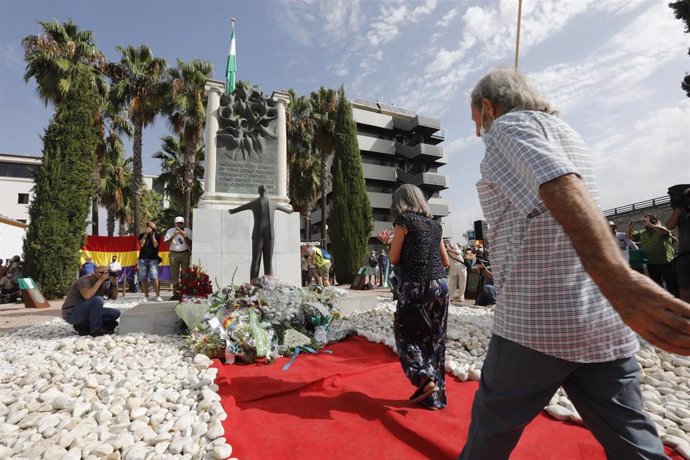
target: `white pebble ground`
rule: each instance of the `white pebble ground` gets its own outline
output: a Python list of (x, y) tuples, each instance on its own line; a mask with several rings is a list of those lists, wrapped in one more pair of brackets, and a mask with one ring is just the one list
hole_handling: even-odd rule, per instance
[[(221, 423), (227, 416), (221, 406), (214, 381), (217, 370), (207, 368), (211, 361), (201, 355), (194, 356), (180, 338), (138, 334), (97, 337), (79, 337), (59, 318), (44, 324), (25, 328), (0, 338), (0, 459), (86, 459), (90, 460), (145, 459), (220, 459), (232, 456), (231, 439), (226, 440)], [(654, 420), (665, 444), (675, 448), (684, 458), (690, 459), (690, 360), (643, 344), (638, 355), (645, 409)], [(478, 380), (490, 336), (492, 311), (484, 308), (451, 306), (448, 320), (447, 370), (460, 380)], [(392, 331), (393, 303), (380, 298), (379, 308), (353, 315), (349, 319), (358, 333), (369, 340), (395, 348)], [(555, 418), (583, 423), (563, 391), (559, 390), (545, 410)], [(120, 300), (107, 305), (124, 310), (137, 304)]]
[[(0, 458), (65, 460), (170, 459), (218, 459), (231, 457), (232, 449), (225, 439), (221, 423), (227, 416), (221, 406), (214, 381), (217, 370), (208, 368), (211, 361), (203, 355), (194, 356), (179, 337), (167, 337), (139, 334), (106, 336), (95, 338), (77, 336), (70, 325), (58, 318), (46, 323), (21, 329), (0, 339)], [(114, 301), (106, 305), (124, 310), (133, 307), (137, 302)]]

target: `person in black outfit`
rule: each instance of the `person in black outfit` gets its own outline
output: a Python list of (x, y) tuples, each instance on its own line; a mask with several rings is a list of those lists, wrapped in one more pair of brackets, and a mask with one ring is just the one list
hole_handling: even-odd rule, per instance
[(140, 248), (138, 264), (138, 274), (141, 285), (145, 295), (145, 301), (149, 301), (149, 281), (151, 281), (155, 290), (156, 296), (155, 300), (161, 303), (160, 290), (160, 286), (158, 278), (158, 266), (161, 261), (159, 254), (159, 248), (161, 240), (161, 236), (156, 233), (156, 225), (154, 221), (149, 221), (143, 233), (139, 234), (139, 240)]
[[(447, 407), (445, 388), (445, 344), (449, 298), (446, 268), (450, 265), (442, 239), (442, 229), (440, 224), (432, 218), (432, 214), (420, 189), (412, 184), (404, 184), (393, 193), (392, 213), (394, 218), (394, 235), (390, 252), (390, 262), (399, 268), (399, 298), (394, 318), (394, 332), (396, 345), (403, 370), (411, 383), (418, 388), (409, 399), (433, 410)], [(401, 308), (413, 308), (414, 304), (426, 312), (431, 324), (428, 334), (422, 337), (413, 337), (405, 332), (409, 329), (403, 322)]]

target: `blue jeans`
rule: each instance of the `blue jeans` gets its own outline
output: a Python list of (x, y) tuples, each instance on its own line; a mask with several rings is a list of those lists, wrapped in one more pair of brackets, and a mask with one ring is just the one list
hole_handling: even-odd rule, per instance
[(476, 305), (481, 306), (485, 306), (494, 305), (496, 302), (496, 290), (494, 285), (485, 285), (482, 290), (479, 294), (476, 299)]
[(508, 459), (527, 424), (534, 419), (549, 402), (554, 393), (562, 386), (587, 426), (604, 449), (608, 459), (666, 459), (663, 446), (652, 421), (642, 411), (642, 400), (638, 378), (639, 366), (634, 356), (609, 362), (593, 363), (580, 363), (567, 361), (544, 354), (493, 334), (481, 373), (480, 386), (475, 395), (472, 408), (472, 418), (466, 443), (459, 457), (459, 460)]
[(158, 259), (140, 259), (138, 262), (138, 278), (140, 282), (144, 281), (145, 282), (158, 279)]
[(91, 333), (98, 332), (102, 327), (104, 322), (117, 320), (120, 316), (120, 310), (109, 308), (104, 308), (104, 298), (101, 296), (95, 296), (90, 299), (82, 302), (73, 307), (65, 320), (74, 326), (88, 326)]

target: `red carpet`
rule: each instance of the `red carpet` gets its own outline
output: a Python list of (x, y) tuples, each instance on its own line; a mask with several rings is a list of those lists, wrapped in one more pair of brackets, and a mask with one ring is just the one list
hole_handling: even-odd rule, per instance
[[(275, 364), (223, 365), (216, 360), (213, 364), (220, 368), (216, 381), (228, 419), (223, 423), (228, 443), (233, 447), (232, 456), (242, 460), (295, 459), (305, 460), (314, 459), (455, 459), (464, 444), (469, 426), (471, 403), (477, 387), (477, 382), (461, 382), (447, 374), (448, 409), (431, 411), (409, 403), (407, 399), (414, 389), (405, 378), (395, 354), (383, 345), (373, 344), (360, 337), (354, 337), (343, 342), (326, 347), (334, 353), (300, 354), (288, 371), (281, 371), (288, 359), (279, 359)], [(605, 458), (603, 450), (587, 429), (572, 424), (555, 421), (541, 414), (526, 429), (510, 459), (572, 459), (595, 460)]]

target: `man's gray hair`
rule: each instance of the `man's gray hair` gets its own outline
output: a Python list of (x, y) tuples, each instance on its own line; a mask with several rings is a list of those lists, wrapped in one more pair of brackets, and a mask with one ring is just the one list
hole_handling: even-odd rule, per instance
[(486, 98), (500, 107), (503, 113), (507, 113), (515, 109), (539, 111), (555, 115), (560, 113), (552, 107), (546, 99), (533, 88), (525, 76), (515, 69), (509, 68), (495, 68), (479, 80), (471, 94), (471, 103), (477, 107), (481, 107), (482, 100)]
[(428, 217), (432, 217), (433, 216), (425, 198), (422, 192), (417, 186), (410, 184), (404, 184), (393, 192), (391, 211), (394, 219), (400, 215), (408, 212)]

